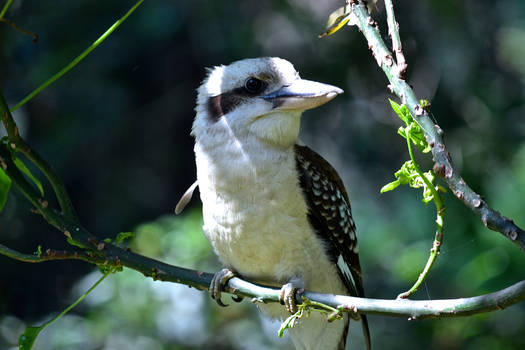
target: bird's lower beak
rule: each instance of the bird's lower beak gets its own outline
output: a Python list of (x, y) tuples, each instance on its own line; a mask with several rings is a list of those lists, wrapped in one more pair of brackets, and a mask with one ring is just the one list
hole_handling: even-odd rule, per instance
[(273, 103), (275, 109), (286, 109), (305, 110), (314, 108), (328, 102), (334, 98), (339, 94), (343, 93), (343, 90), (334, 86), (313, 81), (299, 79), (290, 84), (261, 97), (263, 99)]

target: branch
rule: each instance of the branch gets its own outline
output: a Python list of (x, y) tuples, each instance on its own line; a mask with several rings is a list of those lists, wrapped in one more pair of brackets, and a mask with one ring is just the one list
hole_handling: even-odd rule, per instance
[(406, 74), (407, 66), (402, 49), (401, 39), (399, 33), (399, 26), (395, 18), (393, 7), (392, 0), (385, 0), (385, 5), (387, 16), (387, 22), (389, 30), (389, 34), (391, 38), (392, 42), (393, 50), (395, 52), (398, 69), (398, 76), (404, 79)]
[(76, 218), (76, 214), (71, 201), (63, 183), (48, 163), (22, 139), (19, 133), (19, 130), (10, 112), (3, 95), (0, 90), (0, 110), (1, 118), (7, 132), (9, 143), (12, 150), (21, 152), (39, 168), (46, 177), (52, 186), (56, 194), (57, 199), (64, 214), (72, 218)]
[[(396, 317), (407, 317), (412, 320), (430, 318), (467, 316), (506, 308), (525, 299), (525, 280), (493, 293), (468, 298), (433, 300), (416, 300), (399, 299), (393, 300), (361, 298), (348, 296), (325, 294), (305, 291), (302, 295), (311, 300), (345, 311), (359, 312), (365, 314), (375, 314)], [(229, 282), (226, 291), (231, 293), (256, 298), (256, 302), (279, 302), (279, 290), (255, 285), (237, 278), (233, 278)], [(297, 296), (296, 301), (299, 305), (302, 301), (301, 297)]]
[[(428, 142), (432, 149), (434, 164), (434, 172), (443, 179), (457, 198), (462, 200), (464, 204), (480, 217), (485, 227), (502, 234), (509, 239), (525, 253), (525, 232), (511, 220), (489, 206), (482, 197), (471, 189), (462, 178), (452, 162), (452, 158), (443, 141), (443, 132), (440, 127), (431, 120), (426, 109), (421, 106), (411, 87), (399, 74), (402, 70), (399, 61), (396, 63), (383, 40), (375, 22), (369, 15), (363, 1), (351, 4), (351, 12), (349, 16), (353, 19), (348, 23), (355, 23), (366, 39), (375, 59), (386, 75), (390, 83), (389, 87), (392, 92), (397, 95), (408, 108), (414, 119), (422, 129)], [(396, 21), (392, 18), (388, 19), (391, 23)], [(392, 26), (393, 30), (397, 31), (396, 26)]]
[[(301, 305), (303, 296), (314, 302), (320, 303), (345, 312), (357, 312), (365, 314), (376, 314), (395, 317), (406, 317), (414, 319), (467, 316), (506, 308), (525, 299), (525, 281), (521, 281), (505, 289), (492, 293), (469, 298), (418, 301), (403, 299), (394, 300), (361, 298), (339, 295), (326, 294), (306, 291), (301, 295), (296, 296), (296, 303)], [(212, 274), (182, 268), (170, 265), (115, 247), (102, 247), (100, 254), (80, 252), (71, 252), (47, 250), (41, 257), (19, 253), (0, 244), (0, 253), (18, 260), (32, 263), (68, 259), (81, 260), (107, 267), (116, 267), (127, 266), (153, 279), (181, 283), (202, 290), (207, 290), (212, 279)], [(252, 302), (279, 302), (280, 289), (271, 288), (251, 283), (236, 277), (230, 279), (224, 291), (236, 295), (253, 298)]]
[(40, 254), (27, 254), (19, 252), (1, 244), (0, 245), (0, 254), (19, 261), (30, 263), (38, 263), (56, 260), (80, 260), (91, 263), (100, 264), (104, 264), (105, 260), (90, 252), (58, 250), (48, 249), (44, 252)]

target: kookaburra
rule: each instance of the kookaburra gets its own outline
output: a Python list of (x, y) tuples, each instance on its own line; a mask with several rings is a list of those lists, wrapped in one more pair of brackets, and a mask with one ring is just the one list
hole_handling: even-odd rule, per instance
[[(220, 303), (220, 287), (235, 274), (249, 281), (281, 288), (281, 300), (286, 307), (276, 304), (258, 305), (262, 312), (272, 318), (281, 319), (288, 317), (295, 308), (294, 294), (304, 289), (315, 292), (364, 296), (355, 227), (347, 194), (340, 177), (328, 162), (298, 140), (301, 116), (304, 111), (324, 104), (343, 92), (338, 87), (302, 79), (291, 63), (283, 59), (267, 57), (241, 60), (226, 66), (219, 66), (212, 69), (198, 90), (196, 114), (192, 129), (195, 142), (197, 177), (203, 208), (203, 230), (226, 269), (216, 274), (209, 291)], [(349, 317), (345, 315), (344, 320), (328, 323), (325, 315), (314, 312), (289, 331), (296, 349), (344, 349), (348, 330)], [(368, 324), (365, 316), (361, 316), (366, 345), (370, 347)]]

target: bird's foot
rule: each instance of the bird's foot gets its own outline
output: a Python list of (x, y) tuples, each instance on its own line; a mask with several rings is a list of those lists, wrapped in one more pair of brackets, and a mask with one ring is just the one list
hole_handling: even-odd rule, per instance
[[(216, 301), (218, 305), (225, 307), (229, 305), (223, 303), (221, 299), (221, 290), (231, 278), (235, 277), (235, 274), (230, 270), (225, 268), (216, 273), (213, 277), (209, 287), (209, 292), (212, 298)], [(235, 301), (241, 301), (239, 300), (234, 300)]]
[(297, 293), (302, 294), (304, 291), (302, 284), (296, 282), (296, 281), (292, 281), (282, 286), (279, 295), (279, 302), (284, 305), (287, 311), (293, 314), (297, 312), (296, 297)]

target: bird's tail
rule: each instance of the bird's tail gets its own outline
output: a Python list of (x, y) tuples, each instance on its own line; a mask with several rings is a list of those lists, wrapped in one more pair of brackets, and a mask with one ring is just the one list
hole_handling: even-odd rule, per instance
[(366, 347), (367, 350), (371, 350), (371, 340), (368, 322), (366, 315), (361, 315), (362, 329), (363, 334)]

